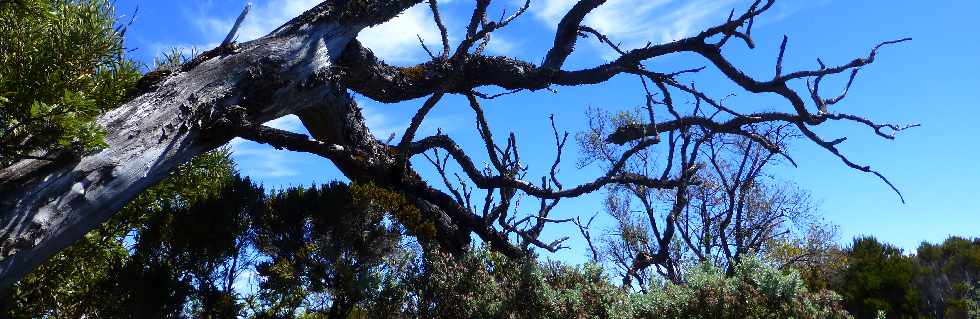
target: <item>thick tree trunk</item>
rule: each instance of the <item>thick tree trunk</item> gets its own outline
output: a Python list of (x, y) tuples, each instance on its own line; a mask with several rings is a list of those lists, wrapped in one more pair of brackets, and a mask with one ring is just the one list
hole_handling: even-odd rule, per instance
[(252, 123), (260, 123), (312, 107), (328, 107), (332, 104), (348, 105), (350, 97), (331, 81), (330, 67), (348, 43), (364, 27), (385, 21), (419, 1), (373, 1), (369, 6), (359, 1), (327, 1), (281, 27), (266, 37), (233, 47), (221, 47), (207, 52), (176, 70), (148, 74), (142, 81), (137, 96), (128, 103), (101, 116), (97, 122), (106, 129), (108, 147), (96, 153), (58, 162), (25, 161), (0, 171), (0, 290), (5, 290), (50, 256), (69, 245), (103, 222), (141, 191), (162, 179), (179, 164), (229, 141), (234, 135), (225, 128), (228, 121), (237, 118)]

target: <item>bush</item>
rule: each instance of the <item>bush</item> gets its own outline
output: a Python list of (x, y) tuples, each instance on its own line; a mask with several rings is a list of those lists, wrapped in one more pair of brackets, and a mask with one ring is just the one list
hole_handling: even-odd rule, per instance
[(485, 249), (479, 249), (459, 259), (435, 252), (426, 259), (411, 279), (402, 282), (407, 288), (405, 313), (382, 312), (377, 309), (365, 309), (375, 317), (402, 317), (531, 318), (848, 318), (839, 296), (829, 291), (809, 292), (798, 272), (778, 270), (758, 260), (748, 260), (737, 266), (734, 276), (727, 277), (723, 270), (707, 265), (696, 267), (687, 274), (688, 281), (683, 286), (663, 281), (648, 293), (630, 292), (614, 285), (601, 267), (594, 264), (574, 267), (552, 262), (540, 263), (533, 259), (511, 260)]
[(980, 318), (980, 273), (980, 238), (971, 240), (959, 237), (950, 237), (941, 244), (922, 243), (918, 249), (916, 258), (923, 271), (916, 281), (916, 285), (921, 293), (921, 298), (923, 314), (932, 317), (955, 318)]
[(755, 259), (749, 259), (736, 266), (734, 276), (726, 277), (723, 270), (712, 266), (704, 265), (692, 269), (687, 275), (687, 283), (683, 285), (667, 283), (661, 289), (633, 296), (632, 309), (620, 313), (620, 318), (835, 318), (849, 318), (840, 303), (841, 298), (833, 292), (824, 290), (816, 293), (808, 291), (799, 273), (795, 271), (781, 271)]
[(913, 257), (903, 256), (901, 250), (891, 245), (879, 242), (874, 237), (860, 237), (855, 239), (851, 247), (847, 248), (848, 262), (846, 269), (834, 289), (843, 295), (847, 310), (859, 318), (875, 318), (879, 311), (884, 311), (888, 318), (918, 318), (920, 306), (919, 292), (913, 283), (921, 271)]
[(123, 58), (122, 28), (115, 27), (115, 15), (109, 0), (15, 0), (0, 2), (0, 46), (0, 111), (0, 167), (4, 167), (20, 159), (39, 157), (52, 159), (57, 151), (88, 151), (101, 147), (103, 132), (94, 121), (97, 115), (121, 104), (140, 76), (136, 63)]

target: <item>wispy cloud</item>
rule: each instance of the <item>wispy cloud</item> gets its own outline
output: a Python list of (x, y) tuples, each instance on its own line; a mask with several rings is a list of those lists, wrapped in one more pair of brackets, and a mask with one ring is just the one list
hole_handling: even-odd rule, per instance
[(380, 57), (388, 62), (399, 63), (414, 61), (421, 59), (425, 54), (418, 40), (417, 36), (421, 37), (432, 50), (436, 50), (441, 47), (439, 31), (433, 22), (431, 13), (425, 5), (416, 5), (393, 19), (380, 25), (362, 31), (358, 36), (358, 40)]
[(290, 114), (270, 121), (264, 124), (270, 127), (285, 130), (295, 132), (300, 132), (304, 129), (302, 123), (299, 118), (295, 115)]
[[(737, 6), (740, 0), (702, 0), (684, 1), (662, 0), (610, 0), (586, 16), (584, 24), (594, 28), (610, 37), (613, 41), (620, 42), (626, 48), (633, 48), (643, 46), (648, 42), (659, 43), (672, 41), (690, 35), (705, 26), (723, 22), (729, 10)], [(554, 28), (565, 13), (574, 5), (575, 1), (561, 0), (546, 0), (536, 2), (532, 12), (537, 19)]]
[(518, 43), (508, 37), (501, 34), (493, 34), (486, 48), (488, 53), (499, 55), (510, 55), (516, 52), (518, 48)]
[[(381, 104), (364, 100), (357, 100), (358, 104), (362, 110), (362, 114), (365, 119), (365, 123), (375, 137), (384, 141), (394, 134), (395, 138), (400, 138), (402, 134), (408, 126), (411, 116), (407, 116), (397, 113), (393, 105)], [(425, 136), (432, 135), (441, 130), (444, 134), (450, 132), (459, 127), (459, 120), (451, 116), (436, 116), (431, 114), (425, 118), (419, 129), (417, 136)]]
[[(416, 35), (421, 36), (431, 46), (438, 46), (440, 35), (432, 20), (428, 6), (416, 5), (388, 22), (363, 30), (357, 38), (384, 60), (395, 63), (408, 62), (422, 58), (425, 54), (418, 41)], [(316, 5), (323, 0), (273, 0), (254, 5), (238, 32), (237, 38), (239, 42), (255, 39), (267, 34), (284, 23)], [(194, 22), (210, 42), (220, 42), (231, 28), (236, 17), (223, 14), (221, 18), (214, 16), (210, 9), (194, 17)]]
[[(197, 6), (184, 9), (184, 18), (201, 32), (202, 41), (198, 43), (174, 43), (154, 42), (148, 45), (148, 51), (152, 53), (154, 57), (158, 57), (175, 49), (186, 56), (190, 56), (195, 52), (199, 53), (215, 47), (222, 41), (229, 31), (242, 8), (223, 5), (219, 7), (210, 1), (204, 1)], [(236, 41), (242, 42), (258, 38), (270, 32), (287, 21), (318, 4), (322, 0), (271, 0), (269, 1), (259, 1), (250, 11), (237, 33)], [(229, 11), (235, 14), (228, 15)]]
[[(272, 0), (255, 4), (238, 31), (237, 40), (241, 42), (255, 39), (268, 33), (289, 20), (297, 16), (321, 2), (321, 0)], [(210, 41), (221, 41), (231, 28), (238, 14), (223, 18), (219, 18), (209, 15), (210, 12), (205, 12), (194, 21)], [(233, 8), (233, 10), (240, 10), (243, 8)]]
[(298, 171), (294, 168), (298, 161), (291, 157), (287, 151), (279, 150), (253, 142), (235, 138), (229, 144), (232, 149), (232, 155), (240, 170), (250, 176), (262, 179), (288, 177), (298, 175)]
[(781, 21), (799, 12), (815, 7), (823, 6), (831, 2), (831, 0), (812, 0), (810, 1), (782, 1), (776, 2), (770, 10), (765, 14), (756, 19), (755, 27), (763, 27), (769, 24)]
[[(300, 162), (289, 155), (289, 151), (279, 150), (239, 138), (235, 138), (227, 144), (232, 148), (232, 156), (242, 171), (253, 177), (262, 178), (277, 178), (294, 176), (298, 175), (298, 171), (293, 168)], [(298, 117), (294, 115), (288, 115), (265, 123), (269, 127), (296, 132), (304, 132), (303, 127)]]
[(358, 105), (362, 108), (362, 114), (365, 120), (365, 123), (371, 131), (374, 136), (379, 139), (385, 140), (393, 134), (399, 135), (407, 128), (408, 124), (406, 121), (399, 121), (394, 117), (390, 116), (390, 112), (386, 112), (381, 108), (385, 106), (365, 101), (358, 101)]

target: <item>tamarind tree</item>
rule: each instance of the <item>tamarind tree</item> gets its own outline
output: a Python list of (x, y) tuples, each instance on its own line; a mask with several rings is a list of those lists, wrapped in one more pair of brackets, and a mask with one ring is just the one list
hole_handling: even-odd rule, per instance
[[(538, 238), (547, 224), (572, 221), (549, 218), (549, 214), (561, 199), (580, 196), (615, 184), (674, 191), (674, 213), (687, 203), (689, 186), (697, 183), (703, 164), (701, 148), (719, 136), (742, 136), (770, 152), (791, 160), (778, 141), (755, 130), (761, 126), (789, 125), (806, 139), (838, 157), (847, 166), (876, 176), (894, 189), (891, 183), (871, 167), (853, 161), (836, 148), (846, 138), (827, 138), (816, 133), (813, 128), (829, 122), (847, 122), (868, 127), (878, 136), (889, 139), (908, 126), (877, 123), (859, 115), (835, 112), (832, 107), (843, 99), (859, 70), (872, 63), (881, 47), (908, 40), (885, 41), (871, 48), (869, 55), (838, 65), (819, 64), (818, 68), (784, 72), (782, 63), (788, 40), (783, 37), (773, 72), (763, 77), (751, 76), (722, 52), (723, 48), (741, 43), (754, 49), (753, 21), (772, 7), (774, 0), (758, 1), (699, 33), (669, 42), (627, 49), (582, 21), (605, 0), (578, 0), (556, 26), (553, 43), (539, 63), (485, 53), (490, 35), (528, 12), (529, 1), (496, 20), (488, 11), (491, 0), (477, 0), (458, 44), (452, 45), (435, 0), (428, 0), (441, 36), (441, 47), (429, 51), (430, 60), (413, 66), (387, 65), (356, 39), (360, 30), (387, 21), (423, 0), (326, 0), (259, 39), (242, 43), (227, 41), (179, 66), (159, 69), (144, 75), (124, 104), (98, 116), (96, 122), (104, 131), (104, 147), (96, 151), (61, 151), (18, 161), (0, 169), (0, 289), (11, 285), (35, 266), (104, 221), (145, 188), (153, 185), (179, 164), (238, 137), (284, 149), (318, 155), (334, 164), (348, 179), (396, 192), (417, 212), (401, 221), (420, 241), (434, 243), (455, 254), (466, 250), (473, 236), (509, 257), (521, 257), (535, 247), (551, 251), (561, 248), (562, 241), (544, 242)], [(495, 87), (514, 94), (560, 86), (601, 85), (616, 76), (638, 76), (647, 90), (646, 120), (625, 122), (604, 136), (596, 136), (590, 143), (621, 147), (602, 174), (581, 185), (564, 185), (556, 172), (567, 137), (554, 127), (556, 155), (554, 168), (536, 184), (528, 181), (514, 134), (504, 139), (493, 135), (480, 102), (500, 96), (477, 92), (480, 87)], [(651, 62), (671, 54), (694, 54), (729, 80), (750, 93), (779, 95), (785, 103), (779, 110), (761, 112), (726, 104), (723, 100), (677, 78), (704, 69), (662, 70), (651, 67)], [(464, 150), (446, 134), (419, 136), (419, 128), (427, 115), (447, 95), (462, 95), (475, 114), (475, 126), (484, 144), (479, 150)], [(373, 137), (351, 92), (385, 103), (423, 99), (399, 141), (385, 141)], [(565, 62), (581, 40), (606, 44), (619, 54), (611, 61), (580, 69), (568, 69)], [(638, 172), (627, 169), (638, 154), (655, 147), (665, 156), (657, 171)], [(272, 128), (261, 123), (289, 114), (297, 115), (312, 136)], [(424, 180), (412, 166), (411, 159), (427, 155), (443, 178), (436, 181)], [(527, 217), (508, 214), (518, 195), (539, 199), (541, 208)], [(821, 92), (821, 80), (833, 76), (848, 77), (842, 93), (828, 97)], [(463, 173), (455, 184), (445, 174), (450, 157)], [(490, 163), (482, 168), (467, 153), (485, 151)], [(674, 108), (681, 95), (696, 102), (693, 109)], [(662, 241), (673, 237), (675, 224), (666, 223)], [(794, 81), (807, 81), (807, 91), (793, 89)]]

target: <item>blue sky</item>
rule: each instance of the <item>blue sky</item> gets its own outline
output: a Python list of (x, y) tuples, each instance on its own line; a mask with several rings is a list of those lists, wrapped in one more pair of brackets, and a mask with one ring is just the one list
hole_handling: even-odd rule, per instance
[[(875, 64), (863, 69), (845, 100), (836, 108), (883, 122), (918, 123), (923, 126), (901, 133), (895, 141), (879, 139), (869, 129), (853, 125), (827, 125), (816, 130), (828, 138), (849, 137), (840, 148), (855, 161), (871, 164), (893, 181), (905, 195), (905, 205), (886, 185), (870, 175), (847, 168), (832, 155), (810, 143), (798, 141), (789, 150), (801, 167), (778, 166), (774, 171), (780, 179), (792, 181), (818, 199), (823, 217), (840, 226), (842, 243), (856, 235), (869, 234), (911, 250), (924, 240), (938, 242), (950, 235), (980, 236), (980, 143), (974, 118), (980, 93), (980, 37), (975, 33), (980, 1), (784, 1), (757, 21), (752, 33), (759, 47), (750, 51), (740, 43), (731, 43), (724, 54), (758, 77), (771, 74), (781, 36), (790, 36), (783, 70), (814, 69), (817, 57), (830, 64), (841, 64), (864, 55), (879, 41), (910, 37), (914, 41), (882, 49)], [(555, 153), (547, 115), (554, 114), (559, 127), (573, 134), (586, 129), (585, 109), (595, 107), (613, 111), (635, 108), (645, 101), (635, 78), (618, 77), (600, 86), (558, 87), (558, 93), (543, 91), (503, 97), (484, 104), (496, 136), (515, 131), (531, 176), (546, 174)], [(138, 6), (139, 10), (126, 38), (132, 56), (152, 64), (152, 57), (173, 47), (209, 49), (222, 40), (246, 1), (189, 1), (116, 0), (118, 14), (128, 19)], [(722, 0), (612, 0), (586, 18), (586, 22), (627, 47), (666, 41), (698, 31), (700, 27), (724, 21), (730, 9), (744, 10), (748, 1)], [(330, 162), (310, 155), (279, 151), (238, 139), (231, 143), (241, 172), (272, 188), (317, 183), (343, 178)], [(488, 49), (491, 54), (507, 54), (537, 63), (543, 58), (551, 41), (556, 23), (573, 0), (533, 0), (530, 12), (494, 36)], [(412, 8), (391, 22), (363, 32), (358, 39), (391, 64), (410, 64), (423, 61), (425, 54), (418, 44), (416, 34), (435, 47), (439, 38), (425, 5)], [(451, 97), (440, 103), (423, 124), (423, 135), (440, 129), (454, 138), (480, 162), (479, 143), (472, 112), (460, 97)], [(257, 0), (239, 35), (239, 41), (257, 38), (318, 2), (313, 0)], [(380, 138), (402, 131), (422, 101), (382, 104), (357, 96), (372, 131)], [(732, 104), (741, 110), (788, 109), (788, 105), (770, 96), (755, 96), (740, 90), (710, 68), (701, 74), (687, 78), (717, 98), (735, 92)], [(575, 168), (579, 149), (570, 141), (559, 175), (565, 185), (580, 184), (602, 173), (595, 167)], [(470, 0), (439, 1), (453, 41), (457, 40), (473, 4)], [(590, 216), (600, 210), (601, 192), (560, 203), (553, 217)], [(611, 50), (584, 39), (566, 68), (587, 67), (613, 57)], [(694, 56), (674, 55), (652, 61), (646, 65), (662, 72), (709, 65)], [(559, 256), (576, 262), (587, 252), (579, 239)], [(284, 117), (269, 124), (276, 127), (303, 132), (296, 118)], [(490, 12), (515, 11), (516, 0), (495, 0)], [(545, 231), (545, 239), (578, 233), (570, 227), (558, 226)], [(431, 174), (423, 158), (414, 165)]]

